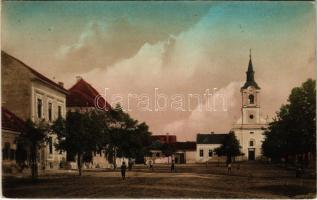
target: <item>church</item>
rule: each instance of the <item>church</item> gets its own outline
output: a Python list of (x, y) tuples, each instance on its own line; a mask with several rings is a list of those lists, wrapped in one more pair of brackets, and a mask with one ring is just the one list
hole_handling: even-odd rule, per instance
[(258, 159), (262, 156), (262, 151), (261, 147), (264, 139), (264, 132), (267, 127), (268, 123), (266, 119), (261, 116), (261, 99), (260, 95), (261, 89), (255, 80), (254, 75), (255, 73), (253, 67), (251, 55), (251, 49), (248, 67), (246, 74), (246, 81), (240, 90), (242, 98), (241, 107), (241, 116), (238, 120), (233, 126), (232, 130), (235, 134), (240, 143), (241, 148), (241, 152), (244, 154), (243, 159), (252, 160)]

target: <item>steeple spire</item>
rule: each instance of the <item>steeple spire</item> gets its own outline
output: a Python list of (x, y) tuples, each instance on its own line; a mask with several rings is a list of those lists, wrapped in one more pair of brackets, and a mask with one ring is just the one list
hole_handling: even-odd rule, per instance
[(246, 74), (247, 78), (246, 76), (246, 82), (242, 88), (245, 89), (249, 86), (253, 86), (257, 89), (261, 89), (260, 88), (257, 84), (254, 79), (254, 73), (253, 66), (252, 62), (251, 49), (249, 51), (249, 61), (248, 68)]

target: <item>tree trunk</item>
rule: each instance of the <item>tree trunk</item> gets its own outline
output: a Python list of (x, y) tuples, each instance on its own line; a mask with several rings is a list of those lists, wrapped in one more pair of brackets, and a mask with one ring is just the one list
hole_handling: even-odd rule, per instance
[(78, 153), (77, 157), (77, 161), (79, 176), (83, 175), (82, 174), (82, 153)]
[(116, 163), (116, 149), (114, 147), (114, 154), (113, 158), (114, 160), (113, 164), (114, 166), (114, 170), (116, 170), (116, 166), (117, 168)]
[(37, 149), (35, 143), (33, 146), (32, 144), (30, 151), (31, 149), (31, 169), (32, 181), (36, 181), (38, 177), (38, 173), (37, 158)]

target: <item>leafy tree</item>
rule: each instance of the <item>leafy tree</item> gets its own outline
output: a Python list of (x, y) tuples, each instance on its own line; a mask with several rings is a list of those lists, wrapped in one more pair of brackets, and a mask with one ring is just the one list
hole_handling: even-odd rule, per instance
[(269, 125), (268, 129), (265, 134), (265, 139), (262, 145), (263, 154), (274, 159), (279, 159), (283, 157), (287, 159), (289, 155), (295, 155), (304, 154), (310, 152), (316, 154), (316, 94), (315, 80), (309, 79), (301, 85), (302, 86), (293, 88), (286, 105), (282, 105), (277, 115)]
[(226, 156), (227, 158), (227, 163), (231, 163), (233, 157), (240, 155), (241, 155), (240, 147), (241, 149), (241, 147), (233, 131), (230, 131), (229, 133), (224, 139), (220, 147), (216, 148), (215, 150), (218, 156)]
[[(58, 150), (64, 150), (68, 153), (72, 155), (77, 155), (77, 160), (78, 170), (80, 177), (82, 174), (82, 166), (83, 158), (84, 154), (90, 154), (94, 151), (99, 150), (103, 144), (104, 140), (107, 130), (107, 126), (104, 112), (94, 111), (82, 113), (78, 112), (68, 112), (67, 115), (66, 120), (62, 118), (59, 118), (53, 123), (52, 128), (57, 135), (59, 142), (56, 146)], [(87, 159), (87, 156), (84, 158)]]
[[(172, 156), (176, 151), (176, 149), (174, 145), (172, 144), (164, 143), (163, 145), (162, 143), (161, 149), (162, 153), (167, 157)], [(169, 158), (168, 161), (169, 163)]]
[(129, 114), (124, 112), (121, 106), (118, 104), (114, 109), (110, 111), (111, 120), (107, 121), (110, 123), (109, 127), (110, 137), (108, 141), (108, 151), (114, 154), (113, 158), (115, 164), (116, 157), (138, 158), (143, 160), (143, 158), (147, 151), (147, 146), (151, 145), (150, 144), (150, 137), (151, 133), (149, 131), (149, 127), (144, 123), (140, 123), (132, 118), (131, 118)]
[(21, 133), (18, 139), (19, 139), (28, 150), (29, 148), (30, 155), (29, 160), (32, 178), (33, 181), (37, 180), (38, 176), (38, 152), (41, 147), (45, 142), (47, 138), (48, 134), (49, 127), (48, 126), (44, 121), (41, 121), (37, 124), (33, 123), (31, 120), (27, 120), (25, 124), (25, 128)]

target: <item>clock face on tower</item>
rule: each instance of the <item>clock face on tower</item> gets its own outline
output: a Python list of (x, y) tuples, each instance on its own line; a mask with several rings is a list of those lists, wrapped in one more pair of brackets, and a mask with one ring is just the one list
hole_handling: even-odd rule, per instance
[(251, 110), (250, 109), (247, 113), (247, 122), (250, 123), (255, 123), (256, 122), (255, 115), (255, 111)]

